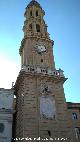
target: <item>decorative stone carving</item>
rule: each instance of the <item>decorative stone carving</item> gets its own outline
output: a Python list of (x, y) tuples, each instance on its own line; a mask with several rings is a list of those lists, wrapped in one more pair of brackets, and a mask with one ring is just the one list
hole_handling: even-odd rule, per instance
[(42, 96), (40, 98), (40, 115), (44, 117), (49, 119), (53, 119), (54, 118), (56, 113), (55, 100), (54, 98), (49, 96), (50, 97)]
[(40, 90), (41, 94), (47, 95), (51, 93), (51, 90), (48, 85), (44, 83), (45, 84), (41, 84), (41, 92)]

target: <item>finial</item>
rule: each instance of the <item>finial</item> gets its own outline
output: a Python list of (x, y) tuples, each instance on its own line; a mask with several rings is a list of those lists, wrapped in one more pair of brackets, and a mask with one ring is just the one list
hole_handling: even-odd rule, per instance
[(12, 82), (12, 88), (14, 88), (14, 82)]

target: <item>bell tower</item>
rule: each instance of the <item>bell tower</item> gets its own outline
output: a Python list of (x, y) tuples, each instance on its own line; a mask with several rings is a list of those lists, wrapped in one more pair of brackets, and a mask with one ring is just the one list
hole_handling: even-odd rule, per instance
[(47, 31), (47, 26), (43, 18), (45, 14), (44, 10), (42, 8), (38, 2), (34, 0), (33, 1), (32, 0), (26, 8), (26, 10), (24, 14), (24, 15), (26, 19), (24, 23), (23, 29), (24, 33), (24, 39), (22, 41), (20, 49), (21, 61), (21, 65), (22, 67), (25, 66), (29, 65), (37, 67), (35, 66), (38, 66), (48, 68), (55, 69), (55, 66), (53, 56), (53, 46), (54, 42), (50, 39), (49, 34)]
[(47, 26), (43, 18), (45, 14), (44, 10), (42, 8), (38, 2), (34, 0), (32, 0), (28, 5), (26, 8), (24, 15), (26, 19), (25, 19), (23, 28), (24, 36), (24, 37), (21, 43), (21, 47), (20, 47), (19, 51), (21, 58), (21, 69), (16, 81), (15, 87), (16, 103), (17, 101), (16, 108), (16, 137), (19, 142), (19, 138), (23, 138), (22, 140), (25, 142), (27, 137), (32, 139), (32, 141), (34, 141), (34, 137), (36, 142), (38, 141), (36, 140), (44, 141), (47, 137), (47, 141), (49, 142), (51, 137), (54, 141), (60, 141), (64, 140), (68, 142), (72, 141), (71, 140), (71, 135), (69, 119), (68, 117), (66, 104), (63, 85), (66, 80), (62, 70), (61, 69), (57, 70), (56, 71), (53, 53), (54, 41), (50, 40), (49, 34), (47, 30)]

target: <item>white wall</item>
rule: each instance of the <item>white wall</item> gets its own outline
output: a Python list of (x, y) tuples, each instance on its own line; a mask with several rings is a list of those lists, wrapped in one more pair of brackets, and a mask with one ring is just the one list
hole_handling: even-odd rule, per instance
[(0, 120), (0, 123), (3, 123), (4, 125), (4, 130), (1, 134), (0, 132), (0, 142), (11, 142), (12, 132), (12, 122), (10, 122), (7, 120)]
[[(0, 89), (0, 123), (3, 123), (4, 124), (4, 128), (3, 132), (0, 132), (0, 142), (11, 142), (12, 134), (12, 128), (13, 114), (13, 97), (14, 99), (13, 95), (14, 91), (9, 89)], [(6, 109), (3, 109), (4, 108)]]
[(12, 91), (10, 90), (0, 90), (0, 110), (1, 108), (12, 109), (13, 107), (13, 89)]

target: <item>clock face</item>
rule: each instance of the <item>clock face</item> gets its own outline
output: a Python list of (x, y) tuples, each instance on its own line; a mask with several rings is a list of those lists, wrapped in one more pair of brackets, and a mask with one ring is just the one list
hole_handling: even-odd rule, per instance
[(37, 48), (37, 52), (40, 53), (46, 52), (46, 47), (43, 45), (38, 45)]

